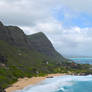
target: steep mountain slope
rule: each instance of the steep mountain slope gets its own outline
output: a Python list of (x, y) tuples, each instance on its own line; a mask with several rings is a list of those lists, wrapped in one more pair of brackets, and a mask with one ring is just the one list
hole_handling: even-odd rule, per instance
[(32, 35), (29, 35), (28, 38), (31, 44), (32, 48), (38, 52), (43, 54), (54, 60), (56, 60), (56, 61), (61, 63), (67, 61), (64, 57), (57, 52), (50, 41), (45, 35), (44, 33), (40, 32)]

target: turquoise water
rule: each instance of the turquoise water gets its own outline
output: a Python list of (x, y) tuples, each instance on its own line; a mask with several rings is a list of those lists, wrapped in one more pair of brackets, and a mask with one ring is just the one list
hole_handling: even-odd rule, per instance
[(27, 87), (25, 89), (17, 91), (15, 92), (92, 92), (92, 76), (91, 75), (87, 76), (75, 76), (68, 75), (64, 76), (57, 77), (51, 78), (49, 78), (36, 85)]
[(70, 59), (77, 63), (84, 64), (92, 64), (92, 58), (68, 58)]

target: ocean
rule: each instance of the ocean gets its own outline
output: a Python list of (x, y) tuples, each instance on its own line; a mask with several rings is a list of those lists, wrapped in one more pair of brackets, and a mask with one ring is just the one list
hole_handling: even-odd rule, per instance
[(92, 76), (91, 75), (87, 76), (79, 76), (65, 75), (66, 76), (61, 76), (52, 78), (48, 78), (45, 80), (41, 82), (40, 83), (33, 86), (26, 87), (25, 89), (17, 91), (15, 92), (92, 92)]
[(77, 63), (82, 64), (92, 64), (92, 58), (68, 58), (70, 59)]
[[(66, 76), (61, 76), (52, 78), (48, 78), (45, 80), (41, 82), (40, 83), (33, 86), (29, 86), (23, 89), (24, 90), (15, 91), (18, 92), (92, 92), (92, 75), (84, 76), (78, 76), (68, 75), (64, 75)], [(92, 58), (71, 58), (74, 62), (84, 64), (92, 64)]]

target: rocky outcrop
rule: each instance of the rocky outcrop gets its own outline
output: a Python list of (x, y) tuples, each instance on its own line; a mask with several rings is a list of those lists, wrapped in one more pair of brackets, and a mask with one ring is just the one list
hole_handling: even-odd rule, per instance
[(7, 57), (5, 57), (5, 56), (0, 54), (0, 62), (1, 64), (5, 64), (6, 66), (8, 59), (7, 61)]

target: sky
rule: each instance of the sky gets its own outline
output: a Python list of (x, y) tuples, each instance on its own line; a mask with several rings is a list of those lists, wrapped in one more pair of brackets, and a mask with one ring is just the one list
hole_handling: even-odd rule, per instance
[(14, 25), (18, 26), (24, 30), (25, 34), (27, 34), (27, 35), (39, 32), (44, 32), (51, 41), (57, 51), (66, 56), (92, 56), (92, 0), (0, 0), (0, 21), (7, 25)]

